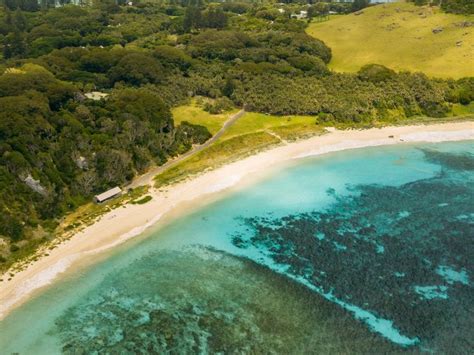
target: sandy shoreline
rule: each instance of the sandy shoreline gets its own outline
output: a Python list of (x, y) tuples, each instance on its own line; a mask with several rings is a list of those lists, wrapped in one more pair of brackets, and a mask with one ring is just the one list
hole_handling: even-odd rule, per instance
[(37, 290), (49, 284), (72, 265), (89, 256), (100, 253), (143, 233), (149, 227), (161, 224), (173, 217), (181, 215), (190, 210), (192, 206), (200, 205), (219, 197), (231, 188), (243, 187), (268, 174), (273, 168), (284, 165), (295, 159), (332, 152), (363, 147), (415, 142), (435, 142), (474, 139), (474, 122), (458, 122), (443, 124), (377, 128), (365, 130), (334, 131), (327, 134), (277, 147), (211, 171), (186, 181), (174, 185), (163, 191), (149, 189), (153, 199), (144, 205), (128, 205), (124, 208), (119, 208), (105, 214), (99, 221), (83, 230), (39, 260), (14, 276), (11, 281), (0, 282), (0, 320), (4, 318), (9, 312), (23, 303)]

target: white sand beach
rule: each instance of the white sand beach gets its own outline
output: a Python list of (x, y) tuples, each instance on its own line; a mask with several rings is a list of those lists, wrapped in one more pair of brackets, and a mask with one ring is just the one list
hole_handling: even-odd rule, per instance
[(282, 167), (298, 158), (363, 147), (420, 142), (436, 142), (474, 139), (474, 122), (459, 122), (453, 123), (377, 128), (362, 130), (351, 130), (343, 131), (333, 130), (325, 135), (284, 145), (265, 151), (160, 190), (150, 189), (151, 201), (145, 204), (130, 204), (107, 213), (97, 222), (83, 230), (22, 271), (17, 273), (9, 282), (6, 275), (0, 283), (0, 320), (39, 290), (54, 281), (59, 275), (71, 270), (82, 260), (93, 255), (97, 255), (134, 237), (139, 235), (152, 226), (158, 227), (173, 218), (220, 197), (234, 189), (243, 187), (271, 173), (274, 169)]

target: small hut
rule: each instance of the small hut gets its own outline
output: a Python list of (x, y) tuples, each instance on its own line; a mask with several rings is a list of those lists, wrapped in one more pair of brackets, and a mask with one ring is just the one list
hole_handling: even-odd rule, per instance
[(115, 187), (111, 189), (100, 194), (95, 196), (93, 200), (97, 203), (101, 203), (118, 196), (121, 195), (122, 191), (120, 188), (121, 187)]

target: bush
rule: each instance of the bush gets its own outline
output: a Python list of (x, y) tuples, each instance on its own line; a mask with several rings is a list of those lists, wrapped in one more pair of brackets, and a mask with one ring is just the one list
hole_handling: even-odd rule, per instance
[(132, 201), (132, 204), (139, 204), (141, 205), (146, 203), (152, 200), (152, 196), (148, 195), (138, 200)]
[(231, 110), (234, 106), (232, 101), (227, 97), (224, 96), (213, 101), (207, 102), (206, 102), (204, 106), (204, 110), (212, 114), (219, 114), (223, 112)]
[(376, 83), (386, 81), (392, 79), (397, 74), (392, 70), (382, 65), (376, 64), (369, 64), (364, 66), (359, 70), (358, 75), (362, 80), (369, 81)]

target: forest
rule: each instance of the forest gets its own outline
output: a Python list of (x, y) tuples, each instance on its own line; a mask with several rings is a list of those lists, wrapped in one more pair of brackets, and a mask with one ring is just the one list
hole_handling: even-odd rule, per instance
[[(315, 4), (308, 7), (305, 2), (289, 2), (277, 6), (271, 3), (178, 1), (156, 3), (134, 2), (133, 6), (112, 2), (97, 2), (90, 6), (65, 5), (55, 8), (36, 1), (5, 0), (0, 15), (0, 46), (2, 54), (0, 61), (0, 239), (0, 264), (34, 241), (49, 239), (60, 217), (89, 201), (94, 194), (116, 185), (125, 186), (134, 176), (189, 150), (193, 144), (201, 144), (212, 136), (205, 127), (188, 123), (175, 124), (170, 109), (199, 95), (209, 99), (208, 111), (216, 114), (229, 107), (242, 107), (249, 111), (280, 115), (313, 115), (318, 122), (358, 125), (417, 116), (442, 117), (450, 115), (453, 104), (467, 105), (474, 100), (474, 78), (447, 80), (428, 77), (422, 73), (397, 72), (377, 64), (367, 65), (354, 75), (331, 72), (327, 66), (331, 59), (331, 50), (325, 43), (306, 34), (304, 30), (311, 18), (319, 16), (329, 9), (341, 13), (356, 11), (350, 4)], [(307, 20), (293, 19), (290, 15), (304, 9), (311, 9)], [(91, 99), (89, 94), (96, 92), (104, 93), (105, 99)]]

